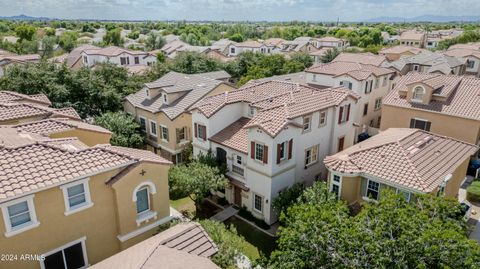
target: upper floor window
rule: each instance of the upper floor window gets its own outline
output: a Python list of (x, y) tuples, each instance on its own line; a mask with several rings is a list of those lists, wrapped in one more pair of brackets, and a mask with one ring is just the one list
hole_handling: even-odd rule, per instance
[(363, 116), (366, 116), (368, 113), (368, 103), (365, 103), (364, 106), (363, 112)]
[(141, 222), (146, 221), (157, 216), (157, 212), (153, 210), (153, 205), (151, 200), (152, 196), (156, 193), (156, 187), (151, 181), (147, 181), (140, 184), (134, 189), (132, 198), (136, 205), (137, 220), (137, 225), (140, 225)]
[(39, 225), (36, 215), (33, 200), (34, 195), (30, 195), (32, 196), (25, 197), (8, 202), (2, 205), (2, 211), (4, 219), (5, 226), (5, 236), (9, 237), (35, 227)]
[(316, 74), (313, 74), (313, 79), (311, 80), (316, 81), (317, 81), (317, 77)]
[(318, 145), (316, 145), (305, 150), (305, 165), (306, 167), (317, 162), (318, 160)]
[(279, 144), (277, 144), (277, 164), (278, 164), (282, 161), (287, 159), (291, 159), (292, 155), (293, 138), (288, 141), (286, 141)]
[(161, 139), (166, 140), (164, 141), (169, 141), (169, 135), (168, 128), (165, 126), (161, 125), (160, 127), (161, 133)]
[(163, 94), (163, 97), (164, 103), (167, 103), (167, 94)]
[(375, 79), (375, 89), (377, 89), (378, 88), (380, 83), (380, 79)]
[(303, 131), (306, 132), (311, 130), (311, 116), (305, 116), (303, 119)]
[(414, 65), (413, 68), (414, 71), (419, 71), (419, 65)]
[(145, 89), (146, 96), (149, 97), (150, 97), (150, 93), (149, 89)]
[(83, 56), (83, 60), (85, 64), (88, 64), (88, 57), (87, 56)]
[(150, 121), (150, 133), (151, 135), (156, 137), (157, 135), (157, 126), (156, 122), (152, 121)]
[(265, 163), (265, 164), (268, 163), (268, 146), (258, 143), (252, 141), (251, 144), (251, 158), (258, 161)]
[(349, 88), (351, 91), (353, 84), (351, 82), (347, 81), (340, 81), (340, 86), (342, 86), (346, 88)]
[(325, 126), (327, 122), (327, 111), (323, 111), (321, 113), (320, 111), (319, 123), (320, 128), (321, 126)]
[(339, 109), (339, 114), (338, 123), (340, 124), (348, 121), (349, 120), (350, 110), (350, 104), (345, 104), (347, 105), (340, 106)]
[(475, 67), (475, 61), (469, 60), (467, 60), (467, 68), (471, 68), (470, 69)]
[(186, 140), (186, 136), (187, 130), (186, 132), (186, 127), (181, 127), (183, 128), (178, 128), (176, 129), (177, 143), (179, 143)]
[(139, 117), (140, 129), (145, 132), (146, 130), (146, 119), (142, 117)]
[(134, 58), (134, 63), (138, 65), (139, 63), (140, 65), (139, 57), (137, 56), (135, 57)]
[(369, 81), (365, 81), (365, 92), (364, 90), (365, 94), (366, 94), (370, 93), (372, 90), (373, 85), (373, 81), (371, 80), (367, 80)]
[(230, 53), (233, 54), (237, 53), (236, 52), (236, 49), (233, 47), (230, 48)]
[(375, 100), (375, 104), (374, 109), (377, 110), (381, 108), (382, 102), (382, 98), (378, 98)]
[(129, 57), (120, 57), (120, 64), (123, 65), (128, 65), (129, 63)]
[(249, 116), (251, 117), (255, 116), (255, 107), (251, 106), (249, 106)]
[(389, 76), (384, 76), (383, 79), (382, 86), (386, 86), (387, 85), (388, 77)]
[(137, 214), (151, 210), (150, 209), (150, 200), (148, 188), (149, 187), (145, 186), (136, 192), (136, 197), (137, 199), (136, 204)]
[(422, 101), (425, 93), (425, 89), (423, 87), (419, 86), (418, 86), (414, 88), (413, 93), (412, 100), (417, 101)]
[(201, 139), (205, 141), (206, 139), (206, 126), (199, 124), (195, 123), (194, 126), (194, 136), (197, 138)]
[(427, 131), (430, 131), (431, 123), (431, 122), (424, 120), (413, 118), (412, 118), (410, 122), (410, 128), (414, 128), (423, 130)]
[(89, 190), (88, 179), (83, 179), (85, 180), (78, 181), (61, 186), (63, 192), (66, 211), (65, 209), (65, 215), (69, 215), (90, 207), (94, 204), (91, 201)]

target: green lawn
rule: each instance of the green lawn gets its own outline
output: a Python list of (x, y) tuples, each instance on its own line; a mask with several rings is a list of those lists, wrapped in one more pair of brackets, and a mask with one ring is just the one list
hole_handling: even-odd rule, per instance
[(195, 216), (196, 211), (194, 202), (187, 196), (187, 197), (182, 198), (175, 200), (170, 200), (170, 206), (174, 208), (178, 211), (187, 216)]

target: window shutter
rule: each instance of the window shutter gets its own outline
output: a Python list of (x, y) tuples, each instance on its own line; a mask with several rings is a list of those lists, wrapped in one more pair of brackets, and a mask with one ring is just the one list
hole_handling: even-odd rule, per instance
[(288, 159), (291, 159), (292, 157), (293, 143), (293, 139), (290, 139), (289, 142), (288, 155)]
[(180, 143), (180, 138), (179, 133), (180, 135), (180, 129), (176, 128), (176, 143)]
[(203, 129), (202, 136), (204, 137), (202, 137), (205, 141), (207, 137), (206, 130), (206, 126), (201, 126), (201, 128)]
[(197, 131), (198, 127), (197, 123), (194, 123), (194, 137), (198, 138), (198, 134)]
[(169, 140), (169, 133), (168, 128), (166, 134), (167, 134), (166, 139), (168, 142)]
[(411, 119), (410, 124), (410, 128), (414, 128), (415, 126), (415, 119)]
[(425, 129), (426, 131), (430, 131), (431, 124), (432, 123), (427, 121), (426, 124), (426, 128)]
[(263, 163), (267, 164), (268, 162), (268, 146), (265, 145), (264, 147), (263, 156)]
[(352, 105), (348, 104), (347, 108), (347, 112), (345, 113), (347, 113), (346, 117), (346, 121), (350, 120), (349, 119), (350, 111), (350, 106)]
[(343, 109), (344, 109), (342, 105), (339, 110), (339, 114), (338, 123), (339, 125), (342, 121), (343, 113)]
[(254, 159), (255, 159), (255, 142), (252, 141), (251, 144), (251, 158)]
[(282, 146), (281, 144), (277, 144), (277, 157), (276, 161), (278, 161), (275, 163), (279, 164), (281, 159), (281, 146)]

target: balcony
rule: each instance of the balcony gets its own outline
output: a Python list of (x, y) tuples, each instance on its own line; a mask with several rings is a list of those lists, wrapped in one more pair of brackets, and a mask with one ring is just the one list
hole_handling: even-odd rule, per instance
[(238, 166), (234, 165), (232, 165), (232, 172), (239, 175), (243, 177), (244, 175), (244, 169)]

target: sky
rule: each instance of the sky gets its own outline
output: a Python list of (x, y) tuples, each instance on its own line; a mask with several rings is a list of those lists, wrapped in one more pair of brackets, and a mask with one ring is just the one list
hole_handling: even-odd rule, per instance
[(0, 16), (10, 16), (22, 14), (33, 16), (39, 16), (64, 19), (75, 19), (144, 20), (175, 20), (254, 21), (289, 21), (293, 20), (312, 21), (336, 21), (338, 16), (341, 21), (359, 21), (383, 16), (409, 18), (428, 14), (450, 16), (480, 16), (480, 0), (323, 0), (0, 0)]

